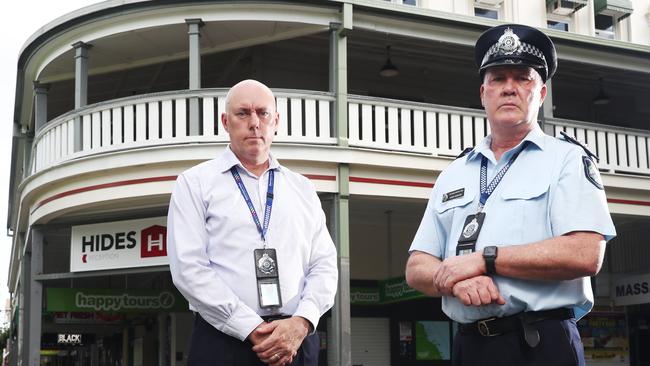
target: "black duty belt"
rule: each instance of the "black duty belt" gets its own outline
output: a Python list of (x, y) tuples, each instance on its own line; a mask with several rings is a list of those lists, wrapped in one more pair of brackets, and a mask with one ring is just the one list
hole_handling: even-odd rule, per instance
[(540, 311), (524, 312), (509, 316), (498, 318), (494, 317), (477, 321), (473, 323), (465, 324), (460, 324), (459, 329), (462, 334), (478, 334), (485, 337), (491, 337), (515, 331), (521, 331), (523, 326), (546, 320), (566, 320), (574, 317), (573, 310), (568, 308), (559, 308), (557, 309)]
[(276, 315), (262, 316), (260, 317), (266, 322), (273, 322), (271, 321), (286, 319), (292, 317), (289, 315), (285, 315), (280, 314)]

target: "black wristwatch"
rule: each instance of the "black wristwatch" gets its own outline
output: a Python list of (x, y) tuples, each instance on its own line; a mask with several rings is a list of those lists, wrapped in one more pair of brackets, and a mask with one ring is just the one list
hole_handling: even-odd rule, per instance
[(495, 263), (498, 253), (498, 246), (488, 246), (483, 249), (483, 257), (485, 261), (486, 270), (486, 274), (491, 275), (496, 274), (496, 268)]

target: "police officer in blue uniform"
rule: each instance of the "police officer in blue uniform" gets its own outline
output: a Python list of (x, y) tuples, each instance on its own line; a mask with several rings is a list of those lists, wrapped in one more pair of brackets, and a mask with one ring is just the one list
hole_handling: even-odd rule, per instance
[(575, 322), (594, 306), (590, 278), (600, 270), (607, 241), (616, 236), (594, 155), (570, 137), (557, 138), (546, 135), (537, 124), (537, 115), (547, 93), (546, 80), (551, 78), (557, 67), (556, 51), (551, 40), (539, 30), (524, 25), (508, 24), (494, 27), (484, 32), (476, 42), (475, 56), (481, 78), (480, 95), (490, 126), (490, 135), (454, 161), (441, 174), (435, 184), (422, 221), (411, 246), (405, 274), (409, 285), (430, 296), (442, 296), (443, 311), (460, 325), (453, 344), (452, 364), (460, 365), (584, 365), (584, 353)]

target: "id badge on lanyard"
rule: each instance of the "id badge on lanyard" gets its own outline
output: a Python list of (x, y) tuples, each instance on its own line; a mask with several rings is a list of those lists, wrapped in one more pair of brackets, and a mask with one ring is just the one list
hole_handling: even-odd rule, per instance
[(273, 200), (274, 176), (274, 170), (269, 170), (268, 186), (263, 226), (260, 222), (253, 204), (240, 176), (235, 166), (232, 166), (231, 172), (236, 183), (248, 207), (263, 242), (263, 248), (254, 250), (254, 265), (257, 281), (258, 299), (260, 308), (270, 309), (282, 307), (282, 303), (279, 279), (279, 268), (276, 251), (275, 249), (266, 247), (266, 234), (268, 230), (270, 219)]
[(484, 156), (481, 161), (480, 180), (480, 199), (477, 212), (476, 214), (468, 215), (465, 220), (461, 234), (460, 234), (456, 248), (456, 256), (473, 253), (476, 249), (476, 244), (485, 219), (486, 215), (482, 210), (488, 199), (519, 155), (528, 145), (528, 141), (526, 141), (520, 150), (514, 154), (505, 166), (499, 171), (489, 184), (487, 184), (487, 165), (488, 159)]

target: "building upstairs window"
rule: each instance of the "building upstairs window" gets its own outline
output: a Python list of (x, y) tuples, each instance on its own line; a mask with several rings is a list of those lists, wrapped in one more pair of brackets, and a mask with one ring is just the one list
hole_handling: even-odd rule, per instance
[(551, 20), (547, 20), (547, 28), (562, 31), (568, 32), (569, 30), (569, 23), (567, 22)]
[(615, 25), (613, 17), (608, 15), (596, 14), (595, 17), (595, 33), (597, 37), (609, 39), (616, 39)]
[(500, 11), (503, 0), (475, 0), (474, 5), (474, 16), (497, 20), (500, 19)]
[(588, 0), (546, 0), (548, 14), (552, 14), (558, 16), (569, 16), (571, 15), (583, 7), (587, 5)]
[(610, 39), (620, 39), (619, 25), (621, 21), (629, 16), (633, 11), (632, 1), (628, 0), (594, 0), (595, 33), (597, 37), (600, 37)]
[(419, 0), (384, 0), (384, 1), (393, 3), (406, 5), (415, 6), (419, 6)]

